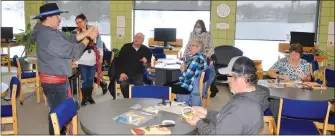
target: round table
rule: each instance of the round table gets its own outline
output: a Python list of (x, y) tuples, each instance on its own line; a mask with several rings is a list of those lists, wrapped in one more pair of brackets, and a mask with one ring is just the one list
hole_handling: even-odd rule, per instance
[(311, 90), (298, 88), (289, 87), (281, 88), (277, 88), (269, 87), (268, 84), (267, 80), (259, 80), (259, 84), (264, 86), (269, 88), (270, 92), (270, 97), (273, 98), (277, 99), (278, 98), (284, 98), (296, 100), (300, 100), (319, 101), (335, 101), (334, 90), (334, 88), (327, 87), (329, 88), (323, 90), (319, 90), (315, 89)]
[(145, 124), (149, 125), (153, 125), (160, 124), (164, 120), (173, 120), (177, 123), (174, 127), (170, 127), (171, 133), (172, 135), (177, 134), (193, 134), (196, 132), (196, 128), (192, 127), (183, 120), (182, 120), (180, 115), (162, 111), (159, 111), (158, 115), (141, 126), (137, 126), (128, 124), (120, 123), (118, 124), (113, 118), (134, 109), (129, 108), (137, 104), (141, 105), (142, 107), (157, 106), (161, 101), (160, 99), (144, 98), (133, 98), (131, 99), (122, 99), (106, 101), (104, 102), (86, 106), (81, 108), (79, 112), (80, 124), (83, 130), (87, 134), (98, 135), (103, 134), (107, 134), (109, 135), (114, 134), (118, 134), (122, 135), (124, 134), (128, 135), (132, 135), (131, 129), (136, 127), (140, 127), (145, 125)]
[[(179, 77), (181, 72), (180, 70), (181, 64), (173, 64), (173, 62), (175, 62), (180, 61), (177, 59), (158, 59), (157, 62), (161, 61), (162, 63), (157, 64), (153, 67), (155, 70), (156, 75), (155, 78), (155, 85), (160, 86), (164, 85), (164, 84), (172, 82), (176, 80), (178, 80)], [(172, 61), (172, 64), (168, 64), (170, 60), (170, 62), (171, 63)]]

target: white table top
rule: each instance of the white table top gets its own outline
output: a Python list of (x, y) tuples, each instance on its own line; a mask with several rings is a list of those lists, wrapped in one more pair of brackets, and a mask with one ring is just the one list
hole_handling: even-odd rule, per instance
[(154, 68), (163, 69), (173, 70), (180, 69), (180, 68), (183, 63), (184, 62), (178, 59), (171, 58), (167, 58), (165, 59), (159, 59), (156, 61), (157, 63), (154, 67)]

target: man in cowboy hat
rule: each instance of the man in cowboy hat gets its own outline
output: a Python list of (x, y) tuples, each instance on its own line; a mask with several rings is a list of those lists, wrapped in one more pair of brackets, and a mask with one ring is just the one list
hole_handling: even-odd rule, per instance
[[(70, 75), (71, 63), (71, 59), (79, 59), (89, 42), (88, 38), (93, 39), (97, 37), (98, 32), (97, 27), (92, 27), (87, 31), (83, 33), (69, 36), (62, 32), (57, 29), (60, 24), (61, 19), (60, 14), (67, 11), (60, 11), (56, 3), (48, 3), (40, 7), (40, 14), (36, 15), (33, 19), (39, 19), (41, 23), (36, 24), (31, 35), (34, 40), (36, 40), (37, 46), (37, 55), (39, 74), (43, 90), (48, 100), (50, 111), (69, 97), (71, 97), (69, 86), (68, 78)], [(52, 135), (54, 134), (52, 124), (49, 116), (49, 134)]]

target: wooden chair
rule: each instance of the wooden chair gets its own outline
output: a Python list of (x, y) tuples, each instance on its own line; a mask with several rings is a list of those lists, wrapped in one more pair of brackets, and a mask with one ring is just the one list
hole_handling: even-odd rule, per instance
[[(20, 89), (19, 93), (20, 97), (20, 103), (22, 106), (23, 102), (23, 95), (24, 91), (34, 90), (36, 94), (38, 104), (40, 101), (40, 90), (42, 90), (42, 88), (41, 88), (37, 78), (36, 72), (28, 72), (22, 71), (19, 59), (16, 59), (17, 69), (17, 77), (19, 78), (20, 82)], [(33, 87), (29, 87), (25, 88), (21, 85), (25, 84), (29, 84), (27, 83), (35, 83), (35, 86)], [(43, 97), (44, 99), (46, 105), (47, 103), (46, 97), (43, 93)]]
[(12, 90), (11, 88), (12, 93), (11, 98), (11, 105), (1, 105), (1, 125), (10, 124), (12, 124), (13, 128), (14, 129), (10, 131), (6, 131), (3, 129), (1, 130), (1, 134), (3, 135), (7, 135), (11, 134), (18, 135), (18, 126), (17, 109), (16, 100), (17, 86), (19, 86), (19, 84), (14, 84)]
[[(101, 75), (102, 75), (101, 80), (101, 81), (106, 82), (110, 82), (111, 80), (109, 79), (108, 72), (109, 68), (107, 67), (103, 67)], [(107, 53), (109, 54), (105, 56), (109, 57), (110, 55), (110, 59), (105, 59), (104, 57), (104, 63), (108, 63), (105, 61), (109, 61), (109, 64), (111, 64), (111, 63), (114, 58), (114, 53), (111, 52), (111, 51), (107, 51), (103, 53)], [(94, 82), (93, 93), (95, 96), (96, 94), (96, 90), (98, 87), (99, 86), (95, 83)]]
[[(328, 102), (321, 102), (307, 101), (293, 100), (282, 98), (280, 98), (278, 117), (278, 118), (276, 126), (276, 134), (279, 135), (317, 135), (321, 134), (325, 135), (327, 130), (328, 121), (330, 109), (330, 103)], [(323, 130), (321, 133), (319, 130), (315, 125), (312, 120), (313, 119), (317, 119), (324, 120)]]
[(160, 98), (165, 97), (166, 100), (168, 100), (172, 101), (171, 92), (171, 88), (166, 86), (136, 86), (130, 85), (129, 88), (129, 98), (153, 98), (162, 99)]
[[(70, 130), (70, 132), (67, 132), (73, 135), (77, 135), (78, 133), (78, 119), (77, 110), (75, 102), (72, 98), (69, 98), (67, 99), (56, 107), (57, 108), (52, 109), (51, 114), (50, 114), (52, 122), (55, 135), (60, 135), (61, 130), (65, 127), (67, 127), (66, 131), (67, 130)], [(70, 124), (69, 126), (68, 123), (72, 124), (72, 129)]]

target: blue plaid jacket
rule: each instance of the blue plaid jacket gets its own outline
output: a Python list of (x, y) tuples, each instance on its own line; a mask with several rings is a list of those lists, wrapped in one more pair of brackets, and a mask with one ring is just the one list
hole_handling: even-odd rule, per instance
[(186, 65), (186, 68), (181, 72), (181, 76), (179, 78), (179, 82), (176, 84), (192, 92), (193, 88), (193, 83), (201, 74), (207, 67), (206, 62), (206, 58), (204, 54), (200, 52), (199, 52), (192, 56), (192, 57), (188, 62)]

